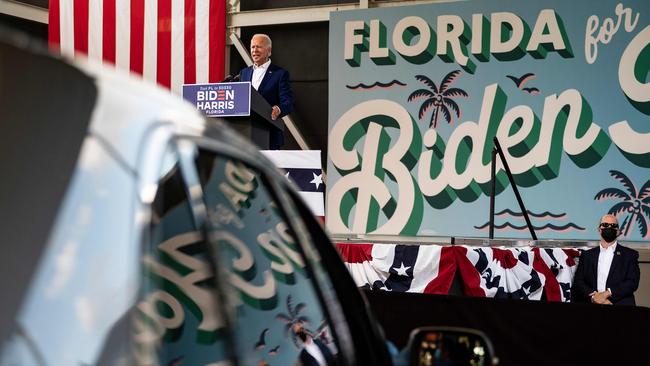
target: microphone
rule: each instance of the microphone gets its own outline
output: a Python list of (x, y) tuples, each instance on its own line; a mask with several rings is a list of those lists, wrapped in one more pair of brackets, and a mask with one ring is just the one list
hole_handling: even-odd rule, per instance
[(234, 76), (231, 74), (227, 75), (221, 82), (235, 82), (240, 80), (240, 74), (238, 74)]

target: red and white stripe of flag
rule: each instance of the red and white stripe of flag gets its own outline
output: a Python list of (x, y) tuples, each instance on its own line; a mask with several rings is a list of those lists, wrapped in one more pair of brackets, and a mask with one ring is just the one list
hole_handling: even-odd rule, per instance
[(114, 65), (118, 69), (141, 75), (146, 79), (170, 89), (177, 94), (181, 94), (183, 84), (218, 82), (224, 78), (225, 28), (225, 0), (51, 0), (49, 11), (49, 41), (51, 48), (71, 57), (86, 55), (90, 58)]
[[(322, 176), (321, 155), (321, 150), (262, 150), (261, 153), (274, 163), (276, 167), (283, 169), (299, 168), (320, 170)], [(312, 192), (298, 191), (301, 197), (319, 220), (324, 224), (324, 194), (321, 192)]]

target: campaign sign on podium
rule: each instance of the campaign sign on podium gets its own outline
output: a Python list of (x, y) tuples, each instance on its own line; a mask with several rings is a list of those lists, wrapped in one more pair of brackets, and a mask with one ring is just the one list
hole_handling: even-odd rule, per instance
[(211, 117), (249, 116), (251, 105), (251, 86), (250, 82), (226, 82), (224, 83), (196, 84), (189, 84), (183, 85), (182, 92), (183, 98), (194, 104), (198, 110), (202, 111), (206, 116)]

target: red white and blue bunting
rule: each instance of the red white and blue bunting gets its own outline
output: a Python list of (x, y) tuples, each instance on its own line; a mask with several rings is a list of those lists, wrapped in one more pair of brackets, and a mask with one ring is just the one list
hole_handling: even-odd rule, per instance
[(424, 245), (376, 244), (353, 244), (339, 243), (337, 246), (347, 267), (358, 286), (390, 291), (438, 294), (448, 294), (455, 275), (458, 270), (465, 294), (469, 296), (541, 300), (544, 293), (547, 301), (570, 302), (570, 289), (580, 252), (576, 249), (518, 247), (512, 248)]

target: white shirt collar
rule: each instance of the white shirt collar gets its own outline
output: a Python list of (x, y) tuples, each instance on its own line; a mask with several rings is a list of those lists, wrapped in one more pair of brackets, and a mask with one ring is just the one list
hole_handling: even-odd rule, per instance
[(319, 365), (324, 366), (328, 365), (323, 354), (321, 350), (315, 342), (311, 339), (304, 343), (303, 342), (304, 348), (316, 361), (317, 361)]
[(600, 243), (600, 249), (604, 251), (610, 252), (614, 251), (617, 245), (617, 241), (615, 241), (615, 242), (606, 248), (603, 247), (602, 243)]
[(270, 57), (265, 63), (259, 66), (253, 64), (253, 68), (256, 69), (267, 69), (271, 62), (271, 61)]

